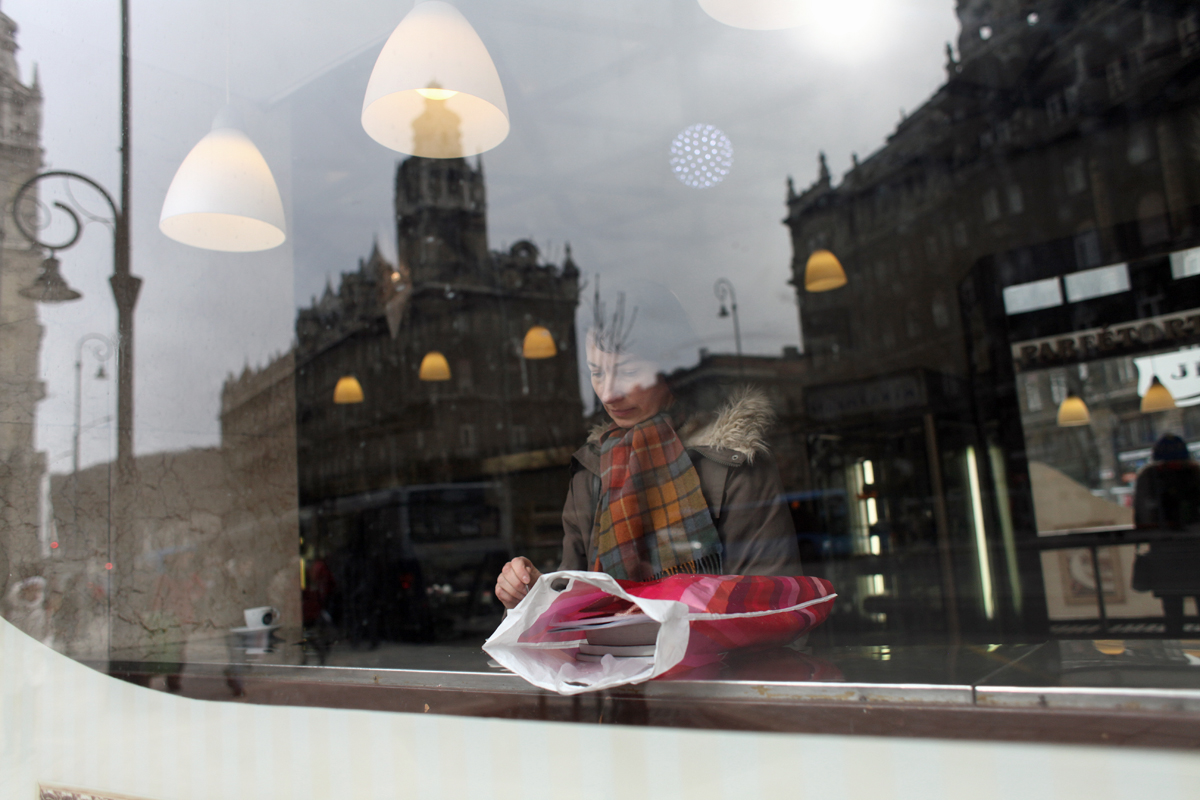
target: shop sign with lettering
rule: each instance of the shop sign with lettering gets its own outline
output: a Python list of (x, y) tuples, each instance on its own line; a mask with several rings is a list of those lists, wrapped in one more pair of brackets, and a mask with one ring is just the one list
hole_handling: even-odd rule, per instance
[(1133, 359), (1139, 373), (1138, 390), (1139, 396), (1144, 396), (1149, 387), (1154, 376), (1158, 377), (1174, 398), (1176, 405), (1182, 407), (1200, 404), (1200, 347), (1192, 347), (1172, 352)]
[(1200, 308), (1187, 311), (1147, 318), (1102, 328), (1091, 329), (1013, 343), (1011, 352), (1017, 372), (1141, 352), (1150, 349), (1188, 344), (1200, 338)]

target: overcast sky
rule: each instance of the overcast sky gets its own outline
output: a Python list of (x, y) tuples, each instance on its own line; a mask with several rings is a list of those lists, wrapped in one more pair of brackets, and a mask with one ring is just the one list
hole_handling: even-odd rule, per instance
[[(694, 0), (462, 0), (457, 4), (487, 45), (504, 85), (513, 128), (506, 141), (483, 156), (489, 196), (489, 235), (493, 249), (529, 237), (556, 263), (569, 240), (580, 269), (613, 287), (626, 277), (651, 277), (671, 287), (687, 306), (702, 343), (719, 352), (734, 350), (730, 320), (718, 318), (712, 282), (725, 275), (737, 286), (745, 350), (773, 354), (800, 341), (788, 269), (791, 253), (784, 217), (785, 180), (791, 174), (802, 189), (816, 178), (818, 151), (825, 150), (837, 181), (856, 151), (862, 158), (882, 145), (904, 110), (917, 108), (944, 79), (944, 44), (958, 36), (953, 0), (813, 0), (810, 24), (792, 31), (756, 32), (728, 28), (705, 15)], [(314, 0), (132, 0), (133, 108), (133, 272), (146, 280), (136, 311), (136, 447), (140, 453), (217, 444), (220, 387), (228, 373), (265, 362), (291, 345), (295, 309), (369, 253), (373, 238), (394, 254), (391, 196), (395, 164), (403, 157), (369, 140), (358, 121), (369, 70), (386, 38), (413, 3), (347, 0), (335, 5)], [(36, 62), (45, 99), (42, 143), (47, 167), (80, 171), (119, 192), (119, 3), (4, 0), (0, 8), (17, 23), (21, 76), (28, 83)], [(206, 132), (225, 99), (227, 49), (231, 98), (277, 178), (288, 217), (288, 242), (271, 252), (238, 255), (205, 252), (170, 241), (156, 229), (162, 200), (179, 161)], [(84, 334), (115, 331), (110, 234), (101, 224), (91, 224), (78, 245), (60, 255), (67, 280), (85, 294), (81, 302), (40, 308), (45, 331), (41, 356), (48, 397), (40, 406), (37, 443), (57, 473), (70, 470), (76, 344)], [(695, 123), (714, 124), (733, 142), (733, 167), (723, 183), (703, 190), (684, 186), (669, 171), (670, 141)], [(83, 463), (111, 459), (116, 382), (93, 380), (97, 361), (85, 354)]]

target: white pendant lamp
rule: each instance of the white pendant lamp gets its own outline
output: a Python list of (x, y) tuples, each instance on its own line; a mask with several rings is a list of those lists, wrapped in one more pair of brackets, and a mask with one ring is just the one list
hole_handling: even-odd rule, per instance
[[(732, 27), (755, 30), (775, 30), (796, 27), (801, 24), (805, 0), (699, 0), (699, 4), (705, 12), (716, 20)], [(832, 2), (835, 0), (820, 0), (824, 2)]]
[(468, 20), (453, 6), (440, 0), (421, 1), (397, 26), (382, 49), (373, 70), (364, 97), (361, 120), (366, 133), (382, 145), (402, 153), (433, 158), (447, 158), (478, 154), (499, 145), (511, 129), (504, 92), (497, 71), (487, 50)]
[(271, 170), (255, 145), (241, 130), (234, 112), (228, 106), (216, 116), (211, 132), (201, 139), (182, 162), (167, 192), (160, 218), (160, 230), (174, 240), (199, 248), (232, 252), (248, 252), (266, 250), (282, 244), (286, 237), (283, 205)]

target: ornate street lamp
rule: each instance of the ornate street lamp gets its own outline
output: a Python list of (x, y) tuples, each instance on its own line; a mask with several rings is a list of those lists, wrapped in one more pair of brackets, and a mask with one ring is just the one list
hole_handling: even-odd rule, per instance
[[(24, 296), (46, 304), (78, 300), (82, 295), (68, 286), (59, 272), (59, 261), (54, 254), (75, 245), (82, 234), (79, 211), (58, 200), (53, 203), (53, 208), (63, 212), (71, 224), (70, 234), (55, 241), (44, 241), (39, 234), (50, 224), (49, 217), (54, 213), (39, 201), (36, 189), (41, 182), (52, 179), (81, 182), (97, 191), (108, 205), (113, 218), (104, 221), (113, 225), (114, 271), (110, 281), (118, 312), (118, 406), (117, 415), (118, 437), (118, 484), (126, 483), (131, 477), (133, 469), (133, 313), (142, 280), (130, 274), (128, 221), (127, 214), (103, 187), (91, 178), (75, 172), (56, 170), (38, 174), (23, 184), (16, 192), (13, 203), (13, 218), (19, 231), (34, 244), (50, 251), (51, 255), (43, 262), (42, 272), (33, 285), (19, 291)], [(123, 184), (127, 183), (127, 171), (123, 170)], [(128, 147), (128, 130), (122, 138)]]
[[(738, 361), (739, 374), (744, 374), (742, 351), (736, 294), (732, 282), (725, 278), (719, 278), (714, 285), (714, 294), (721, 304), (718, 316), (723, 318), (731, 316), (731, 310), (734, 329), (736, 350)], [(728, 298), (729, 306), (725, 306)]]
[(83, 350), (85, 345), (90, 341), (97, 342), (92, 352), (95, 358), (101, 362), (96, 378), (101, 379), (106, 377), (103, 364), (112, 354), (112, 342), (106, 337), (100, 334), (90, 333), (81, 338), (77, 343), (75, 367), (75, 406), (73, 460), (73, 474), (77, 482), (80, 463), (81, 414), (82, 400), (82, 380)]
[[(109, 647), (112, 642), (112, 575), (115, 567), (128, 575), (135, 550), (129, 522), (135, 465), (133, 447), (133, 314), (142, 281), (130, 272), (130, 229), (129, 222), (131, 189), (129, 0), (120, 0), (121, 32), (121, 159), (120, 204), (93, 179), (75, 172), (57, 170), (36, 174), (18, 189), (13, 200), (13, 217), (19, 231), (34, 244), (52, 252), (35, 286), (51, 284), (57, 271), (56, 251), (67, 249), (76, 243), (82, 232), (78, 212), (61, 202), (55, 201), (52, 206), (66, 213), (74, 228), (70, 236), (59, 242), (45, 242), (37, 235), (50, 224), (41, 211), (54, 212), (42, 206), (33, 190), (44, 180), (55, 178), (83, 183), (98, 191), (110, 208), (113, 234), (113, 273), (109, 280), (117, 309), (118, 404), (117, 415), (118, 441), (115, 515), (118, 551), (114, 560), (111, 526), (108, 546), (109, 560), (105, 565), (110, 577), (108, 596)], [(33, 296), (42, 302), (61, 302), (75, 298), (63, 280), (61, 289)], [(80, 208), (89, 219), (96, 218)]]

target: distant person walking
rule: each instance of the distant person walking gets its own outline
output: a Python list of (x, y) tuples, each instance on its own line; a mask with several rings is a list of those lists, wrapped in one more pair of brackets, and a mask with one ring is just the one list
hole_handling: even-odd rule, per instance
[(1135, 490), (1134, 519), (1137, 528), (1189, 534), (1176, 540), (1151, 543), (1149, 553), (1139, 556), (1134, 569), (1134, 589), (1151, 592), (1162, 601), (1167, 637), (1183, 636), (1183, 605), (1185, 597), (1192, 596), (1200, 607), (1200, 464), (1193, 460), (1183, 439), (1173, 434), (1166, 434), (1154, 445), (1151, 462), (1138, 473)]

